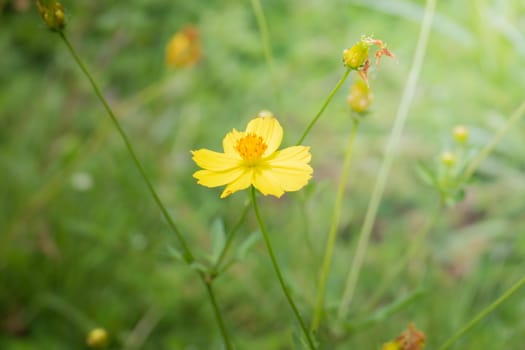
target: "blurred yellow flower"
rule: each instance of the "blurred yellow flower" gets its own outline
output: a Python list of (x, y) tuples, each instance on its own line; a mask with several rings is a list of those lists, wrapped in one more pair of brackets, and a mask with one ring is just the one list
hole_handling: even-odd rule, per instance
[(102, 328), (96, 328), (91, 330), (88, 334), (86, 339), (86, 343), (89, 347), (96, 348), (101, 348), (107, 345), (108, 341), (108, 334), (106, 330)]
[(312, 176), (313, 170), (308, 163), (311, 159), (310, 148), (305, 146), (293, 146), (277, 151), (281, 143), (283, 135), (283, 129), (271, 112), (265, 111), (249, 122), (245, 131), (238, 131), (234, 129), (224, 137), (223, 143), (224, 154), (205, 149), (192, 151), (193, 159), (203, 170), (196, 171), (193, 176), (197, 179), (198, 183), (206, 187), (215, 187), (227, 185), (220, 197), (225, 198), (233, 193), (247, 188), (252, 185), (265, 195), (272, 195), (279, 198), (286, 192), (297, 191), (306, 185)]
[(389, 342), (384, 344), (383, 343), (382, 350), (401, 350), (398, 343), (394, 341)]
[(347, 102), (351, 109), (355, 112), (359, 113), (363, 113), (367, 111), (369, 107), (373, 100), (373, 95), (370, 88), (364, 80), (360, 79), (356, 79), (353, 85), (351, 86), (349, 94), (347, 98)]
[(457, 158), (455, 154), (447, 151), (441, 154), (441, 161), (445, 166), (450, 167), (454, 166), (456, 164)]
[(166, 46), (166, 51), (165, 60), (167, 65), (175, 68), (188, 67), (198, 62), (201, 56), (201, 47), (197, 28), (189, 26), (174, 34)]
[(454, 127), (453, 132), (453, 136), (456, 141), (457, 142), (461, 144), (465, 143), (468, 141), (469, 135), (469, 131), (466, 127), (462, 125), (459, 125)]

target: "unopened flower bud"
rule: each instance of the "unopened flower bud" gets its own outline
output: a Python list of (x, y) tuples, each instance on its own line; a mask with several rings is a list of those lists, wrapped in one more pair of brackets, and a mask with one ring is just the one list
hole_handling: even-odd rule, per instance
[(65, 26), (65, 19), (64, 8), (62, 4), (54, 0), (37, 0), (36, 4), (39, 12), (46, 25), (53, 31), (62, 31)]
[(108, 341), (108, 334), (106, 330), (102, 328), (95, 328), (88, 333), (88, 335), (86, 339), (86, 343), (89, 347), (96, 348), (101, 348), (107, 345)]
[(370, 88), (364, 80), (360, 79), (356, 79), (353, 85), (351, 86), (349, 94), (347, 98), (347, 102), (350, 107), (353, 111), (361, 114), (366, 112), (373, 100), (373, 95)]
[(457, 160), (457, 158), (455, 154), (450, 152), (445, 152), (441, 154), (441, 161), (445, 166), (450, 167), (454, 166)]
[(343, 51), (343, 61), (345, 66), (354, 70), (360, 70), (368, 58), (369, 53), (369, 49), (371, 45), (362, 39), (351, 47)]
[(456, 142), (463, 144), (467, 142), (469, 137), (469, 133), (468, 129), (464, 126), (463, 125), (459, 125), (453, 128), (453, 136)]
[(268, 110), (261, 110), (261, 111), (257, 113), (257, 117), (270, 118), (275, 117), (274, 113)]
[(385, 43), (379, 39), (375, 39), (371, 36), (362, 36), (360, 40), (351, 47), (343, 51), (343, 61), (345, 66), (353, 70), (356, 70), (363, 80), (368, 84), (368, 71), (370, 66), (369, 51), (371, 46), (375, 46), (379, 48), (375, 54), (376, 60), (376, 66), (378, 65), (381, 57), (385, 55), (395, 59), (395, 55), (389, 50), (387, 48)]

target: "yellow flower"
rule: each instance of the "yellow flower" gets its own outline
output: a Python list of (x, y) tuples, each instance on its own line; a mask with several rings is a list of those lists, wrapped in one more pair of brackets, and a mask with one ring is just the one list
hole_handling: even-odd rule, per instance
[(189, 26), (174, 34), (166, 46), (166, 53), (165, 60), (167, 65), (175, 68), (184, 67), (188, 67), (198, 62), (201, 56), (201, 48), (199, 38), (199, 33), (196, 27)]
[(208, 187), (215, 187), (227, 185), (220, 197), (224, 198), (236, 192), (247, 188), (252, 185), (265, 195), (272, 195), (279, 198), (286, 192), (297, 191), (307, 184), (312, 175), (313, 171), (309, 164), (311, 157), (309, 147), (301, 146), (290, 147), (277, 151), (281, 143), (283, 135), (283, 129), (273, 114), (266, 111), (249, 122), (245, 131), (238, 131), (234, 129), (224, 137), (223, 143), (224, 154), (205, 149), (192, 151), (193, 159), (197, 165), (204, 169), (196, 172), (192, 175), (198, 180), (198, 184)]
[(106, 330), (102, 328), (95, 328), (90, 331), (86, 339), (86, 343), (89, 347), (96, 348), (101, 348), (107, 345), (108, 341), (108, 334)]

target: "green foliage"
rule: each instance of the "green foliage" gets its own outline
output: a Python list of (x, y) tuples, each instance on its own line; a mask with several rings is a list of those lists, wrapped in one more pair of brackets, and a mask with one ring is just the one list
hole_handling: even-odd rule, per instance
[[(412, 169), (420, 162), (419, 173), (435, 188), (445, 176), (435, 156), (450, 144), (442, 140), (458, 122), (470, 126), (472, 150), (480, 150), (525, 97), (525, 50), (519, 33), (525, 32), (525, 7), (521, 1), (440, 2), (424, 66), (398, 157), (394, 164), (348, 322), (356, 331), (333, 329), (327, 321), (333, 321), (364, 214), (411, 60), (424, 6), (417, 1), (262, 1), (272, 40), (276, 83), (265, 64), (257, 23), (248, 2), (135, 0), (121, 2), (65, 1), (67, 31), (116, 112), (160, 194), (197, 256), (209, 256), (188, 268), (178, 252), (177, 241), (162, 218), (107, 116), (56, 34), (47, 31), (32, 1), (28, 9), (15, 0), (0, 3), (0, 167), (0, 349), (83, 349), (87, 332), (96, 326), (108, 329), (111, 349), (221, 349), (222, 341), (203, 289), (193, 270), (210, 273), (242, 211), (245, 198), (242, 192), (220, 201), (220, 190), (198, 187), (191, 175), (196, 170), (188, 151), (204, 147), (220, 150), (222, 136), (234, 127), (239, 129), (261, 109), (271, 109), (284, 125), (284, 145), (293, 145), (343, 72), (342, 51), (367, 32), (386, 41), (400, 63), (385, 60), (368, 76), (375, 95), (368, 118), (361, 123), (327, 293), (326, 323), (317, 338), (330, 349), (377, 349), (413, 321), (427, 334), (429, 350), (435, 347), (522, 276), (525, 247), (525, 171), (524, 122), (518, 123), (480, 168), (473, 181), (444, 192), (456, 205), (443, 211), (424, 243), (378, 301), (369, 300), (380, 283), (402, 257), (442, 195), (421, 181)], [(261, 198), (260, 204), (277, 254), (302, 314), (310, 318), (321, 257), (329, 227), (344, 145), (352, 122), (341, 90), (304, 143), (312, 147), (314, 180), (302, 193), (285, 195), (283, 199)], [(227, 269), (215, 282), (218, 301), (238, 349), (285, 349), (303, 344), (263, 248), (255, 219), (250, 213), (236, 234), (222, 266)], [(502, 348), (522, 348), (524, 299), (522, 290), (461, 340), (458, 349)], [(164, 46), (174, 33), (189, 23), (199, 28), (204, 58), (192, 68), (171, 70), (164, 66)]]

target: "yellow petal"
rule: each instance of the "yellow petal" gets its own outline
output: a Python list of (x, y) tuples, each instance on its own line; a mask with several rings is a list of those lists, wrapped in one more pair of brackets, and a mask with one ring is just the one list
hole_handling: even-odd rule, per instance
[(272, 195), (279, 198), (284, 194), (284, 191), (280, 185), (271, 173), (271, 172), (267, 170), (257, 169), (254, 173), (253, 180), (253, 184), (255, 188), (265, 195)]
[[(301, 146), (295, 146), (286, 148), (276, 153), (265, 161), (264, 165), (260, 167), (260, 171), (254, 182), (258, 182), (259, 187), (264, 187), (269, 184), (272, 184), (274, 188), (278, 188), (282, 191), (290, 192), (299, 190), (305, 186), (312, 177), (313, 169), (308, 163), (312, 157), (310, 153), (309, 147)], [(265, 189), (269, 194), (280, 193), (280, 191)], [(261, 189), (260, 191), (264, 193)]]
[(310, 162), (311, 158), (310, 148), (305, 146), (293, 146), (281, 150), (275, 153), (271, 156), (265, 160), (270, 167), (296, 168), (305, 170), (309, 169), (311, 174), (314, 170), (307, 164)]
[(201, 149), (196, 151), (191, 151), (192, 157), (196, 164), (202, 168), (205, 169), (218, 172), (232, 169), (239, 166), (241, 160), (240, 156), (236, 156), (233, 154), (227, 153), (229, 154), (215, 152), (205, 149)]
[(223, 192), (220, 197), (220, 198), (224, 198), (240, 190), (242, 190), (248, 188), (252, 183), (253, 174), (253, 170), (249, 168), (245, 168), (243, 173), (235, 180), (228, 184), (228, 185)]
[(281, 189), (287, 192), (297, 191), (306, 186), (308, 182), (311, 178), (311, 169), (304, 171), (291, 168), (290, 169), (282, 168), (275, 168), (264, 172), (264, 177), (271, 178), (273, 182), (277, 183)]
[(235, 147), (240, 139), (245, 136), (245, 132), (240, 132), (233, 128), (232, 132), (229, 133), (224, 137), (223, 142), (223, 148), (225, 153), (228, 154), (236, 155), (240, 160), (241, 158), (238, 153), (235, 149)]
[(230, 183), (238, 179), (246, 171), (242, 168), (239, 167), (228, 170), (219, 172), (207, 170), (200, 170), (194, 173), (193, 176), (194, 178), (198, 179), (198, 184), (202, 185), (206, 187), (216, 187), (225, 185)]
[(276, 118), (271, 117), (267, 116), (268, 117), (258, 117), (251, 120), (248, 125), (246, 129), (246, 133), (254, 133), (259, 136), (261, 136), (268, 147), (265, 151), (262, 156), (266, 157), (270, 155), (275, 152), (280, 145), (282, 140), (283, 134), (283, 130)]

